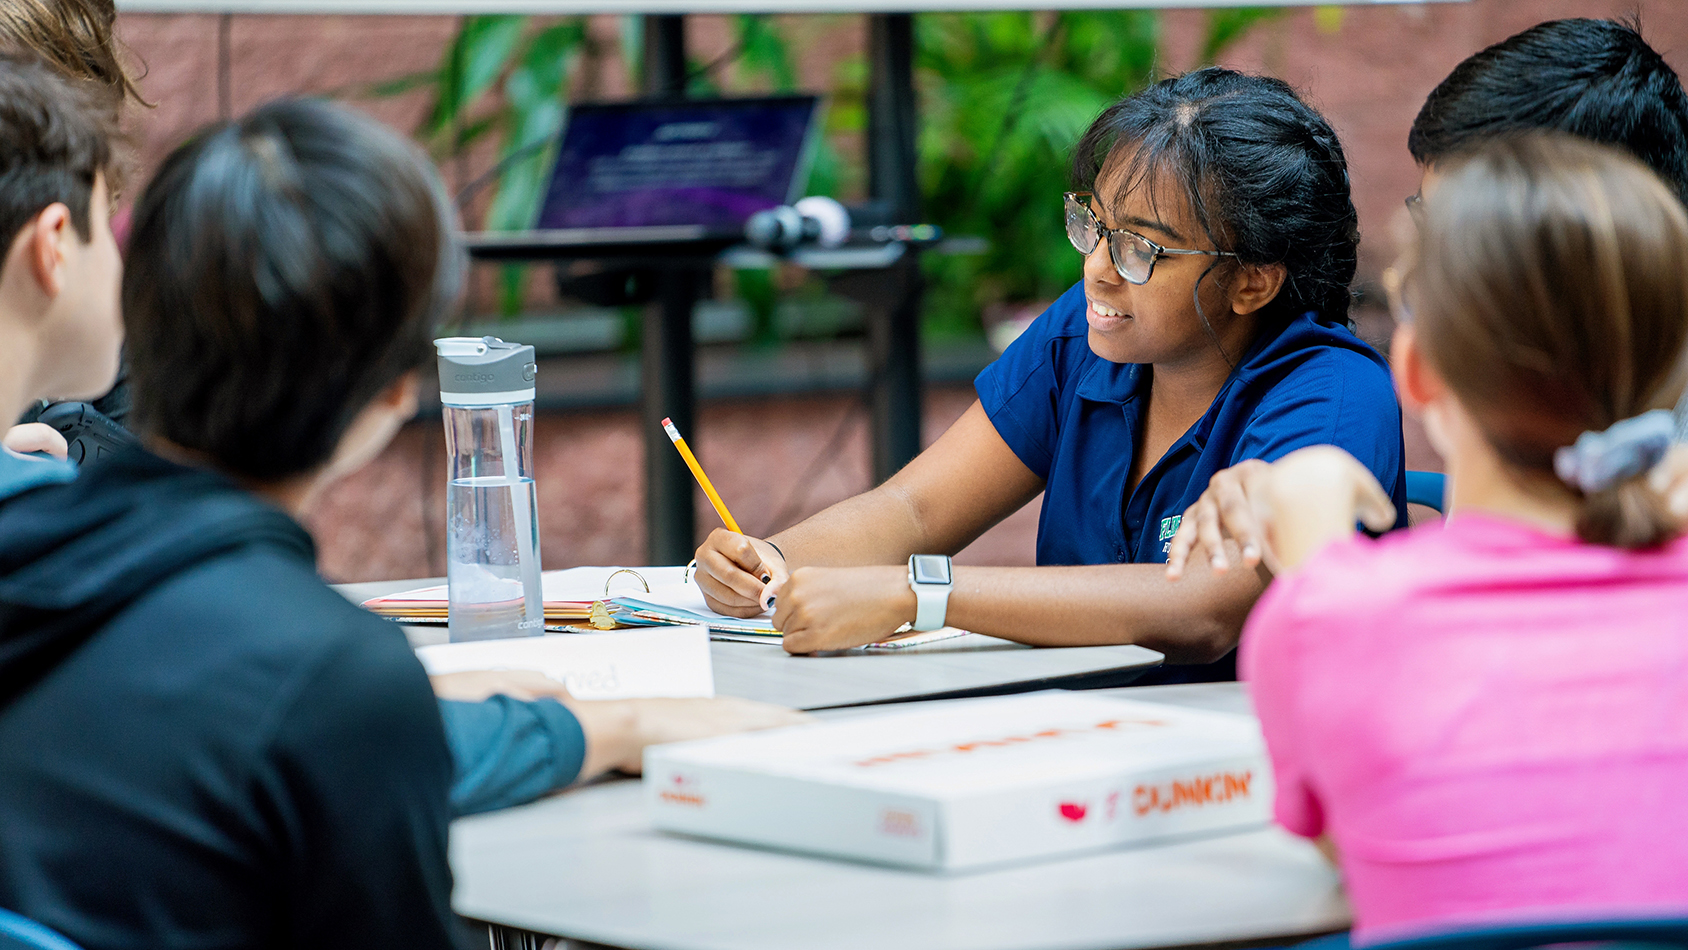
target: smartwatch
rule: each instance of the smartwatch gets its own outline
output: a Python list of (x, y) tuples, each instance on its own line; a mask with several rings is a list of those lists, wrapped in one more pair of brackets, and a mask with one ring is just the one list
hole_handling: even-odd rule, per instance
[(917, 614), (911, 626), (915, 631), (932, 631), (944, 627), (948, 599), (953, 588), (950, 557), (941, 555), (912, 555), (908, 563), (908, 576), (910, 585), (917, 598)]

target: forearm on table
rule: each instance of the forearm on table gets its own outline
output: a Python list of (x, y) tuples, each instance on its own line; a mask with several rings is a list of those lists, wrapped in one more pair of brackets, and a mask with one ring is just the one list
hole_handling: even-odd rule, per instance
[(954, 554), (1043, 491), (1043, 480), (1025, 466), (1002, 439), (977, 402), (940, 439), (881, 486), (834, 505), (770, 539), (784, 554), (790, 569), (806, 566), (844, 567), (903, 563), (911, 554)]
[[(581, 777), (582, 765), (591, 762), (587, 733), (579, 717), (553, 699), (523, 700), (497, 694), (479, 702), (443, 700), (438, 704), (455, 765), (450, 803), (458, 816), (518, 805), (560, 788)], [(598, 765), (594, 771), (603, 771), (607, 766)]]
[(572, 702), (569, 706), (579, 721), (585, 738), (585, 753), (577, 780), (584, 781), (608, 771), (636, 766), (643, 748), (638, 705), (634, 701), (622, 700)]
[(955, 567), (955, 584), (946, 613), (947, 625), (1039, 646), (1136, 644), (1165, 653), (1170, 663), (1197, 663), (1218, 660), (1236, 645), (1245, 618), (1266, 584), (1260, 573), (1238, 569), (1217, 575), (1204, 565), (1193, 566), (1182, 580), (1169, 583), (1160, 564), (1130, 564), (1031, 568)]
[(890, 482), (867, 492), (837, 503), (796, 525), (769, 538), (784, 556), (788, 569), (810, 566), (832, 567), (898, 563), (907, 559), (911, 553), (924, 553), (929, 540), (916, 504), (904, 491)]

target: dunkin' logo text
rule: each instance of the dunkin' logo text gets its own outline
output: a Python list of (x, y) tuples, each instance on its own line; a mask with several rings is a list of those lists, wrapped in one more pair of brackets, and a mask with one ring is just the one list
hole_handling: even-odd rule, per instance
[(992, 749), (1012, 747), (1024, 744), (1142, 727), (1147, 728), (1168, 726), (1167, 721), (1156, 719), (1110, 719), (1090, 726), (1071, 728), (1053, 728), (1025, 734), (1007, 736), (996, 739), (978, 740), (937, 748), (911, 750), (880, 755), (856, 761), (854, 766), (866, 768), (949, 755), (965, 755)]
[(1142, 817), (1154, 812), (1166, 813), (1180, 809), (1224, 804), (1237, 799), (1247, 799), (1251, 792), (1252, 770), (1238, 774), (1227, 771), (1185, 780), (1174, 780), (1157, 784), (1136, 786), (1132, 795), (1132, 807), (1137, 816)]
[(659, 792), (658, 797), (664, 803), (696, 808), (702, 808), (706, 803), (704, 796), (693, 787), (697, 784), (696, 779), (681, 773), (672, 773), (669, 787)]

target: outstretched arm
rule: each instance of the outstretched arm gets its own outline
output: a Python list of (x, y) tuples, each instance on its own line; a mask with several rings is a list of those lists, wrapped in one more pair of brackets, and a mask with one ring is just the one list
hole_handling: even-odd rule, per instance
[(563, 684), (534, 671), (498, 670), (439, 675), (432, 678), (454, 763), (451, 803), (454, 817), (518, 805), (610, 770), (638, 773), (645, 747), (654, 744), (796, 724), (807, 720), (805, 715), (776, 706), (728, 697), (708, 699), (642, 699), (586, 701), (572, 699)]
[(764, 541), (722, 530), (715, 531), (698, 550), (698, 584), (713, 609), (736, 616), (753, 616), (763, 611), (768, 592), (778, 593), (792, 570), (807, 566), (901, 565), (913, 553), (955, 553), (1036, 496), (1044, 484), (1009, 448), (977, 401), (941, 438), (882, 486), (839, 503)]
[(1351, 535), (1357, 522), (1379, 532), (1394, 526), (1397, 516), (1394, 505), (1373, 474), (1345, 451), (1333, 446), (1311, 446), (1288, 454), (1274, 464), (1252, 459), (1215, 474), (1208, 488), (1186, 512), (1168, 550), (1167, 578), (1178, 581), (1193, 563), (1206, 562), (1214, 572), (1225, 573), (1239, 559), (1246, 569), (1262, 565), (1273, 574), (1293, 570), (1329, 542)]
[[(1234, 647), (1248, 611), (1265, 586), (1265, 578), (1252, 570), (1217, 573), (1201, 565), (1179, 584), (1169, 581), (1160, 565), (1126, 564), (1061, 567), (956, 567), (945, 619), (948, 625), (1033, 645), (1060, 646), (1136, 643), (1165, 653), (1172, 663), (1197, 663), (1217, 660)], [(783, 631), (786, 651), (800, 653), (850, 648), (881, 639), (915, 617), (916, 603), (903, 565), (847, 568), (800, 568), (779, 593), (774, 625)]]

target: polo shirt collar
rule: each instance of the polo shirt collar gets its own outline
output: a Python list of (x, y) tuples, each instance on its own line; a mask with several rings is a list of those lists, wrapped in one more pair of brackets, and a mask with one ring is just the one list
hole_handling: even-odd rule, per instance
[[(1336, 328), (1319, 322), (1315, 312), (1310, 311), (1290, 320), (1275, 332), (1263, 333), (1255, 340), (1220, 392), (1220, 398), (1237, 381), (1250, 379), (1288, 353), (1301, 350), (1316, 338), (1332, 333)], [(1150, 377), (1142, 364), (1119, 364), (1098, 357), (1091, 361), (1077, 384), (1076, 393), (1080, 398), (1090, 401), (1123, 405), (1137, 398)]]

